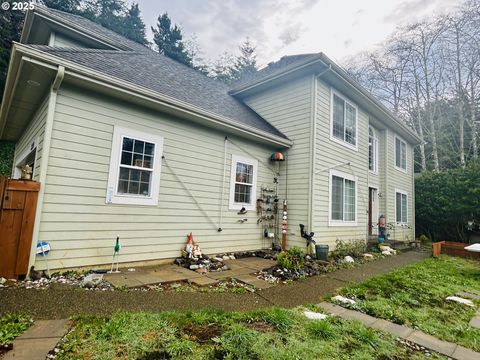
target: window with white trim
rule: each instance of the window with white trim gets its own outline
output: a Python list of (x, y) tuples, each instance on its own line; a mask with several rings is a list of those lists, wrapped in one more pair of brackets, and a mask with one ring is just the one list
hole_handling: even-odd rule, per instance
[(258, 164), (257, 160), (246, 158), (232, 154), (231, 176), (229, 209), (240, 209), (244, 206), (246, 210), (254, 210), (256, 198), (256, 185)]
[(140, 205), (157, 205), (159, 189), (161, 165), (161, 160), (163, 148), (163, 137), (145, 133), (130, 129), (119, 127), (115, 127), (113, 136), (111, 158), (106, 200), (107, 203), (131, 204)]
[(395, 136), (395, 166), (401, 170), (406, 172), (407, 168), (407, 146), (406, 142), (399, 138), (400, 137)]
[(333, 170), (330, 170), (330, 225), (354, 224), (356, 223), (357, 201), (357, 178), (354, 176)]
[(378, 136), (377, 138), (376, 130), (371, 126), (369, 126), (369, 170), (375, 173), (379, 172), (378, 171)]
[(349, 147), (356, 149), (357, 147), (357, 107), (351, 103), (346, 99), (335, 92), (332, 92), (331, 103), (332, 112), (331, 117), (331, 139), (343, 143)]
[(396, 190), (396, 222), (400, 224), (406, 224), (408, 221), (408, 204), (407, 193), (399, 190)]

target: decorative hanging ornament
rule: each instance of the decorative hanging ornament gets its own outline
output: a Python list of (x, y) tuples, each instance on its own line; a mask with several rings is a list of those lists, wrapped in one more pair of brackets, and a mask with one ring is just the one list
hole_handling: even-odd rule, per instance
[(273, 161), (284, 161), (285, 159), (284, 155), (280, 152), (276, 152), (272, 154), (270, 158)]

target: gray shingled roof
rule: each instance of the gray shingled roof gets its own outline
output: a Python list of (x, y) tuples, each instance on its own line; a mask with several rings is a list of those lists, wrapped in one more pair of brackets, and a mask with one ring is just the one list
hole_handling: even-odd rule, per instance
[(127, 39), (83, 17), (41, 7), (40, 12), (59, 17), (73, 27), (85, 28), (124, 47), (133, 50), (110, 50), (75, 48), (61, 48), (42, 45), (25, 45), (124, 81), (187, 103), (207, 111), (227, 118), (234, 122), (251, 127), (287, 139), (287, 137), (255, 112), (239, 100), (228, 94), (230, 88), (225, 84), (209, 77), (187, 66), (160, 54), (142, 45)]
[(289, 55), (281, 57), (278, 61), (269, 63), (267, 66), (259, 70), (255, 73), (234, 83), (231, 87), (234, 91), (237, 87), (238, 88), (242, 87), (250, 83), (255, 83), (261, 80), (270, 76), (273, 76), (278, 73), (282, 73), (290, 67), (294, 67), (298, 64), (303, 62), (307, 62), (310, 60), (317, 59), (319, 55), (318, 53), (310, 53), (308, 54)]
[(205, 110), (227, 118), (242, 125), (246, 125), (283, 138), (288, 138), (252, 110), (238, 100), (228, 94), (229, 87), (165, 56), (160, 55), (154, 52), (144, 52), (90, 49), (74, 48), (59, 48), (42, 45), (27, 45), (33, 48), (107, 75), (190, 104)]

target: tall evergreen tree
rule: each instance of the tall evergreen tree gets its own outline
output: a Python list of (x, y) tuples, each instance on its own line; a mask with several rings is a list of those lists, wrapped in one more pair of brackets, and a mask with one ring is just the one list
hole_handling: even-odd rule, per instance
[(253, 76), (257, 70), (256, 54), (255, 52), (256, 48), (250, 41), (248, 37), (239, 47), (240, 55), (235, 58), (234, 63), (232, 69), (232, 78), (234, 81)]
[(154, 42), (156, 45), (159, 53), (169, 57), (188, 66), (192, 66), (192, 59), (185, 48), (183, 41), (183, 36), (180, 28), (175, 23), (172, 27), (171, 20), (166, 12), (158, 17), (158, 22), (156, 27), (151, 28), (154, 35)]
[(146, 31), (145, 25), (140, 15), (140, 11), (138, 3), (133, 3), (127, 11), (125, 17), (123, 24), (123, 28), (121, 34), (126, 37), (141, 44), (147, 45), (148, 43), (145, 33)]
[(82, 2), (82, 0), (42, 0), (43, 4), (49, 8), (58, 10), (70, 13), (78, 13), (80, 10), (80, 5)]

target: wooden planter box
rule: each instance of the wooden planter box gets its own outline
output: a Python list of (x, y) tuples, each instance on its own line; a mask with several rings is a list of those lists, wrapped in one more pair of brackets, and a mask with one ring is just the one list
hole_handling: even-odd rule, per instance
[(470, 252), (463, 248), (469, 245), (465, 243), (442, 241), (438, 242), (432, 244), (432, 255), (437, 258), (441, 254), (445, 254), (453, 256), (458, 256), (464, 258), (468, 258), (480, 260), (480, 253)]

